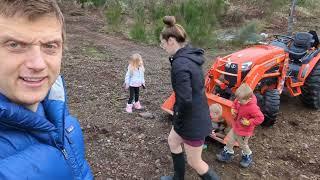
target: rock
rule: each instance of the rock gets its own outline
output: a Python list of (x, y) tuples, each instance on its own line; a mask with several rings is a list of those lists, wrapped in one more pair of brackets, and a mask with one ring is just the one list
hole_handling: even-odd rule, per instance
[(149, 112), (143, 112), (139, 113), (140, 116), (146, 119), (153, 119), (154, 117), (154, 115)]
[(144, 139), (145, 138), (145, 134), (140, 134), (138, 137), (138, 139)]
[(155, 161), (155, 165), (156, 164), (160, 163), (160, 159), (158, 159)]
[(160, 171), (159, 169), (155, 169), (157, 170), (155, 171), (157, 174), (161, 172)]
[(312, 159), (308, 162), (311, 164), (316, 164), (316, 161), (313, 159)]
[(89, 123), (86, 127), (88, 129), (92, 128), (91, 127)]
[(299, 179), (311, 179), (307, 176), (302, 174), (299, 176)]

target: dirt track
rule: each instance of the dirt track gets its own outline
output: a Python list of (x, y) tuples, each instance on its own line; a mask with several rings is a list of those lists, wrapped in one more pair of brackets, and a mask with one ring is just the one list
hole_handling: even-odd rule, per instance
[[(63, 73), (67, 82), (70, 106), (71, 112), (79, 118), (84, 131), (88, 159), (96, 179), (159, 179), (160, 176), (172, 173), (172, 166), (169, 149), (166, 140), (171, 123), (168, 119), (168, 115), (161, 111), (160, 106), (170, 93), (171, 89), (169, 74), (170, 66), (165, 53), (160, 47), (149, 46), (98, 32), (105, 25), (92, 16), (67, 16), (68, 38), (68, 49), (65, 54)], [(320, 179), (320, 155), (319, 151), (320, 131), (320, 113), (304, 107), (297, 98), (291, 98), (284, 95), (281, 104), (281, 112), (274, 127), (266, 129), (260, 127), (256, 129), (256, 136), (252, 138), (250, 143), (254, 154), (254, 165), (248, 169), (239, 168), (240, 158), (239, 154), (231, 164), (221, 164), (215, 160), (215, 154), (219, 152), (222, 146), (218, 143), (209, 142), (208, 147), (204, 152), (203, 159), (224, 179)], [(130, 115), (123, 112), (127, 98), (127, 93), (121, 88), (127, 64), (128, 57), (135, 52), (141, 53), (145, 61), (146, 71), (146, 83), (147, 89), (141, 92), (141, 102), (147, 108), (143, 111), (148, 111), (155, 115), (153, 119), (140, 118), (137, 111)], [(197, 174), (188, 167), (186, 179), (197, 179)], [(207, 69), (212, 63), (208, 60), (204, 68)], [(238, 154), (241, 152), (237, 149)]]

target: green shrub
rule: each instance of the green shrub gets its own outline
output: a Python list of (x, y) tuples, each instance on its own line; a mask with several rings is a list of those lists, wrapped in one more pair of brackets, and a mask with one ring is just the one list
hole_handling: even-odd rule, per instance
[(133, 26), (130, 31), (130, 33), (129, 33), (131, 38), (138, 41), (145, 42), (147, 41), (147, 34), (144, 24), (140, 22), (136, 22)]
[[(170, 3), (164, 0), (161, 1), (157, 0), (135, 0), (134, 2), (129, 0), (109, 0), (107, 5), (106, 18), (109, 24), (113, 27), (113, 31), (117, 31), (122, 21), (121, 15), (125, 9), (126, 10), (126, 14), (134, 20), (133, 24), (129, 29), (129, 35), (132, 39), (145, 42), (158, 42), (160, 33), (164, 26), (162, 20), (165, 15), (172, 15), (176, 17), (178, 23), (184, 26), (190, 39), (193, 44), (206, 47), (214, 44), (215, 38), (214, 34), (212, 34), (219, 24), (219, 20), (225, 12), (225, 0), (181, 0)], [(125, 6), (121, 5), (125, 3)]]
[(92, 3), (95, 7), (99, 7), (105, 4), (106, 0), (79, 0), (82, 5), (84, 5), (86, 3), (91, 4)]
[(148, 34), (146, 30), (146, 19), (145, 10), (143, 4), (141, 4), (135, 8), (134, 18), (135, 22), (133, 26), (130, 30), (129, 34), (131, 38), (138, 41), (145, 42), (148, 40), (147, 34)]
[(236, 37), (232, 42), (233, 46), (234, 45), (253, 44), (258, 42), (262, 38), (257, 34), (258, 30), (258, 27), (257, 22), (254, 21), (247, 24), (240, 29), (237, 36)]
[(319, 13), (320, 5), (318, 0), (297, 0), (297, 5), (311, 10), (312, 11), (318, 10)]
[(105, 12), (105, 16), (109, 25), (110, 25), (112, 31), (119, 32), (121, 22), (122, 18), (122, 7), (119, 1), (117, 0), (112, 0), (114, 1), (109, 1), (108, 4), (107, 8)]
[(179, 9), (180, 15), (175, 16), (183, 18), (180, 20), (185, 28), (192, 42), (197, 45), (204, 46), (211, 44), (215, 38), (212, 33), (216, 27), (218, 23), (218, 19), (222, 14), (224, 10), (224, 1), (220, 0), (205, 0), (201, 1), (195, 0), (188, 0), (181, 4)]

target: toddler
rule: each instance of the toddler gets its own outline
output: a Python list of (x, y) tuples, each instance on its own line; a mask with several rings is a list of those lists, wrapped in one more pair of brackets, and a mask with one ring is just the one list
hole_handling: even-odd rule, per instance
[(243, 167), (248, 167), (252, 162), (252, 152), (248, 145), (249, 138), (253, 135), (254, 128), (263, 122), (264, 117), (257, 104), (257, 100), (252, 90), (248, 85), (244, 83), (236, 90), (235, 94), (236, 98), (234, 102), (232, 107), (231, 112), (234, 118), (234, 121), (231, 129), (228, 134), (229, 138), (226, 145), (221, 153), (217, 154), (217, 160), (224, 162), (229, 162), (232, 160), (234, 153), (233, 147), (236, 140), (239, 144), (239, 146), (242, 150), (242, 158), (239, 164)]
[(211, 134), (220, 138), (224, 138), (224, 132), (227, 127), (227, 126), (223, 118), (222, 117), (222, 110), (223, 110), (221, 105), (216, 103), (210, 105), (209, 109), (210, 111), (210, 115), (212, 119), (212, 122), (213, 130)]

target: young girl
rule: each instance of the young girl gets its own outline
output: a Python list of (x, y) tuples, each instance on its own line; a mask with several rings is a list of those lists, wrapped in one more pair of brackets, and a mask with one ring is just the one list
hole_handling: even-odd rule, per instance
[(129, 61), (128, 69), (125, 78), (125, 84), (124, 82), (125, 89), (129, 89), (130, 95), (126, 108), (126, 112), (131, 113), (132, 113), (132, 108), (138, 109), (142, 109), (142, 107), (139, 101), (139, 87), (143, 86), (143, 88), (145, 88), (145, 84), (144, 71), (145, 71), (142, 58), (141, 55), (136, 53), (132, 55)]
[(173, 110), (173, 124), (168, 138), (168, 142), (172, 157), (173, 162), (174, 174), (173, 176), (162, 176), (160, 180), (183, 180), (185, 175), (185, 159), (183, 151), (183, 147), (186, 154), (188, 164), (198, 173), (203, 180), (216, 180), (220, 178), (217, 175), (213, 170), (209, 168), (208, 164), (202, 160), (202, 153), (205, 137), (209, 135), (212, 131), (212, 126), (210, 118), (209, 109), (205, 94), (204, 85), (204, 78), (201, 66), (204, 62), (203, 51), (202, 49), (194, 48), (187, 43), (187, 35), (184, 29), (181, 25), (175, 23), (175, 17), (171, 16), (166, 16), (164, 19), (165, 26), (160, 35), (161, 47), (170, 55), (171, 71), (171, 81), (173, 89), (176, 95), (176, 99)]
[(232, 128), (228, 134), (229, 139), (223, 151), (219, 154), (217, 154), (217, 160), (224, 162), (229, 162), (232, 160), (234, 153), (233, 147), (236, 140), (238, 142), (240, 147), (242, 150), (242, 158), (239, 164), (243, 167), (248, 167), (252, 162), (252, 152), (248, 146), (248, 142), (249, 138), (253, 135), (254, 128), (263, 122), (264, 116), (260, 110), (257, 104), (257, 100), (251, 88), (247, 84), (243, 84), (235, 91), (236, 98), (232, 107), (231, 112), (234, 117), (234, 120)]

